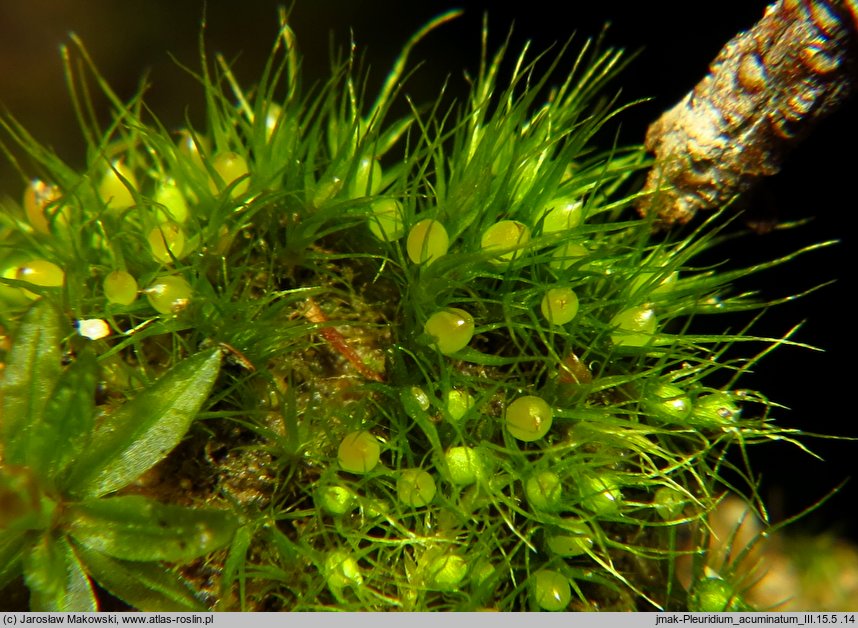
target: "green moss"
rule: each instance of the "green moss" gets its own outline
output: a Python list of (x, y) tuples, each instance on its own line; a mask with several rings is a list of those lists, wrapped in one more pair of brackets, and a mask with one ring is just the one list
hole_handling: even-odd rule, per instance
[[(766, 396), (739, 388), (741, 376), (770, 350), (791, 341), (739, 333), (698, 333), (694, 317), (767, 307), (730, 287), (737, 280), (799, 255), (744, 269), (703, 268), (697, 258), (716, 256), (730, 223), (719, 213), (694, 230), (660, 236), (633, 213), (634, 182), (648, 162), (640, 146), (601, 148), (595, 139), (620, 113), (607, 86), (623, 66), (622, 54), (587, 43), (573, 56), (552, 54), (548, 69), (529, 56), (484, 52), (469, 95), (391, 116), (414, 44), (453, 15), (444, 15), (412, 37), (378, 94), (370, 97), (354, 69), (354, 50), (334, 63), (332, 77), (322, 88), (303, 90), (295, 38), (286, 21), (256, 86), (243, 88), (221, 56), (211, 60), (201, 42), (202, 66), (195, 74), (207, 106), (206, 127), (173, 133), (146, 108), (142, 93), (123, 103), (103, 80), (80, 41), (65, 48), (69, 82), (87, 146), (87, 168), (73, 170), (9, 116), (2, 119), (6, 140), (21, 152), (23, 204), (3, 200), (0, 317), (18, 345), (31, 333), (20, 321), (35, 298), (67, 317), (63, 332), (37, 341), (75, 366), (89, 354), (103, 386), (87, 388), (91, 407), (108, 412), (129, 396), (150, 399), (159, 374), (175, 372), (199, 350), (225, 356), (224, 367), (181, 444), (132, 489), (97, 476), (114, 489), (197, 510), (215, 505), (240, 523), (221, 550), (179, 570), (149, 565), (145, 570), (89, 548), (78, 575), (89, 574), (132, 605), (142, 604), (132, 585), (111, 589), (113, 571), (141, 587), (169, 573), (174, 597), (153, 606), (167, 608), (183, 596), (217, 610), (476, 610), (682, 608), (690, 601), (676, 586), (678, 526), (703, 521), (719, 499), (730, 449), (796, 436), (774, 424)], [(0, 541), (0, 585), (15, 587), (22, 563), (22, 529), (41, 525), (60, 476), (30, 478), (7, 461), (17, 437), (6, 428), (0, 490), (5, 504)], [(61, 284), (38, 282), (16, 271), (32, 259), (62, 270)], [(103, 319), (113, 334), (93, 341), (72, 332), (71, 321)], [(115, 113), (106, 129), (94, 121), (91, 81)], [(701, 580), (690, 602), (710, 609), (726, 593)], [(22, 358), (8, 363), (4, 385), (9, 392), (31, 367)], [(462, 335), (442, 316), (464, 311)], [(65, 609), (74, 606), (73, 590), (58, 585)], [(121, 528), (121, 522), (101, 516), (106, 532)], [(24, 424), (37, 415), (12, 407)]]

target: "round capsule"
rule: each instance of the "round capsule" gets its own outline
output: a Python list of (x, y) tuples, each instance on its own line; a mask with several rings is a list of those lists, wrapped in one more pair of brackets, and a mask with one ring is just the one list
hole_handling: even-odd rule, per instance
[(172, 264), (175, 259), (180, 259), (185, 255), (186, 241), (184, 232), (180, 226), (172, 222), (167, 222), (159, 225), (151, 229), (148, 234), (147, 238), (153, 258), (158, 262), (165, 265)]
[(424, 331), (434, 339), (433, 345), (444, 355), (450, 355), (466, 347), (472, 339), (475, 329), (473, 317), (467, 312), (458, 308), (447, 308), (433, 313), (427, 320), (424, 326)]
[(105, 297), (110, 303), (126, 306), (131, 304), (136, 300), (138, 293), (138, 285), (136, 280), (130, 273), (121, 270), (117, 270), (108, 274), (104, 279), (102, 285)]
[(222, 189), (230, 188), (230, 197), (235, 198), (245, 194), (249, 186), (248, 174), (249, 170), (247, 162), (243, 156), (231, 151), (220, 153), (214, 157), (212, 165), (218, 176), (219, 181), (214, 180), (210, 181), (210, 190), (217, 195)]
[(536, 396), (523, 396), (509, 404), (505, 412), (505, 421), (507, 429), (514, 438), (526, 442), (532, 442), (544, 437), (550, 430), (553, 420), (553, 414), (551, 408), (545, 400)]
[(449, 237), (443, 224), (433, 219), (424, 219), (415, 224), (409, 232), (406, 243), (407, 254), (412, 261), (417, 264), (430, 264), (447, 253), (449, 246)]
[(431, 502), (435, 495), (436, 491), (436, 484), (432, 476), (427, 472), (421, 469), (406, 469), (401, 472), (397, 482), (397, 494), (400, 501), (407, 506), (412, 507), (421, 507), (426, 505)]
[(185, 308), (188, 304), (192, 295), (192, 288), (185, 279), (176, 275), (165, 275), (159, 277), (144, 291), (151, 306), (161, 314), (174, 314)]
[(369, 219), (368, 223), (370, 232), (379, 240), (383, 242), (390, 242), (398, 239), (403, 236), (405, 231), (402, 208), (399, 202), (393, 199), (385, 198), (376, 200), (372, 203), (371, 208), (372, 214)]
[(566, 287), (549, 289), (543, 297), (540, 307), (543, 315), (549, 323), (560, 326), (564, 325), (574, 319), (577, 314), (579, 306), (579, 302), (576, 293), (570, 288)]
[(368, 431), (356, 431), (345, 436), (338, 447), (338, 460), (340, 467), (344, 470), (352, 473), (361, 474), (371, 471), (378, 463), (380, 459), (380, 445), (378, 439)]
[(551, 570), (540, 570), (531, 577), (532, 594), (534, 601), (539, 608), (548, 611), (560, 611), (565, 609), (571, 600), (571, 591), (568, 579), (558, 572)]
[(132, 170), (121, 160), (115, 160), (104, 170), (98, 189), (99, 196), (109, 209), (119, 211), (135, 206), (135, 201), (133, 191), (139, 190), (136, 178)]
[(643, 347), (651, 342), (657, 328), (657, 318), (652, 308), (647, 306), (638, 306), (625, 309), (613, 316), (610, 322), (612, 328), (611, 339), (616, 346), (629, 347)]
[(505, 251), (492, 259), (493, 262), (501, 264), (507, 263), (520, 257), (523, 252), (523, 247), (530, 239), (530, 229), (521, 222), (510, 220), (503, 220), (491, 226), (481, 235), (481, 246), (484, 252), (499, 250)]

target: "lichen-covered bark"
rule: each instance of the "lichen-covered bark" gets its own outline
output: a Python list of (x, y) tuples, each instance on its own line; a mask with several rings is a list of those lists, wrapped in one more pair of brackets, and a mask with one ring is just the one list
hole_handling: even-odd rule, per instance
[(646, 149), (655, 153), (656, 163), (649, 174), (638, 208), (643, 216), (654, 212), (661, 224), (686, 223), (699, 210), (714, 209), (747, 190), (762, 177), (777, 173), (786, 153), (826, 115), (835, 109), (849, 94), (856, 70), (855, 51), (858, 46), (858, 0), (779, 0), (768, 7), (762, 19), (748, 31), (741, 32), (728, 42), (710, 66), (710, 72), (687, 96), (650, 126), (646, 139)]

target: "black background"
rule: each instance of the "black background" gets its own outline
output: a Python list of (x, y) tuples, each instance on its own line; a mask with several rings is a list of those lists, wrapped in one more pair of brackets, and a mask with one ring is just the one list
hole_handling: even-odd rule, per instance
[[(435, 2), (295, 0), (289, 18), (304, 56), (304, 81), (323, 80), (327, 75), (331, 40), (344, 47), (352, 37), (367, 59), (377, 86), (406, 38), (432, 17), (453, 6), (465, 9), (465, 15), (430, 35), (412, 54), (423, 65), (406, 90), (418, 103), (434, 100), (443, 81), (449, 78), (449, 93), (461, 96), (467, 92), (461, 69), (477, 70), (482, 15), (488, 10), (490, 50), (500, 45), (512, 26), (511, 51), (515, 54), (528, 39), (536, 52), (566, 41), (575, 31), (578, 44), (610, 23), (606, 42), (639, 54), (615, 85), (625, 101), (652, 97), (622, 116), (622, 140), (641, 143), (648, 123), (673, 104), (704, 75), (709, 62), (729, 38), (761, 17), (766, 3), (746, 0), (630, 2), (547, 2), (539, 0), (503, 5), (489, 1)], [(754, 236), (737, 242), (725, 255), (736, 265), (763, 260), (818, 241), (840, 239), (840, 244), (807, 256), (779, 270), (755, 277), (752, 285), (771, 298), (792, 294), (829, 280), (837, 282), (808, 297), (770, 311), (757, 329), (759, 333), (778, 337), (799, 321), (807, 321), (795, 339), (826, 349), (824, 353), (785, 348), (766, 358), (742, 385), (764, 391), (770, 398), (791, 408), (778, 414), (779, 423), (817, 433), (858, 436), (858, 386), (854, 380), (856, 337), (855, 275), (854, 196), (858, 174), (856, 104), (854, 98), (801, 146), (767, 188), (768, 202), (783, 220), (814, 216), (811, 226), (793, 232)], [(83, 162), (83, 145), (65, 89), (58, 47), (72, 30), (82, 37), (103, 73), (123, 98), (131, 97), (143, 72), (150, 71), (149, 105), (168, 127), (179, 127), (186, 113), (195, 121), (203, 114), (199, 87), (171, 60), (168, 52), (192, 68), (198, 68), (196, 48), (203, 3), (193, 0), (97, 0), (60, 2), (52, 0), (3, 0), (0, 4), (0, 102), (41, 139), (74, 165)], [(751, 455), (763, 477), (762, 490), (774, 520), (790, 516), (816, 501), (854, 471), (858, 444), (849, 441), (811, 440), (807, 443), (827, 460), (823, 463), (784, 443), (751, 448)], [(235, 71), (245, 86), (254, 83), (276, 35), (276, 1), (227, 2), (208, 0), (206, 38), (210, 49), (235, 60)], [(850, 509), (858, 492), (853, 481), (821, 509), (801, 522), (796, 529), (838, 531), (858, 539), (858, 524)], [(0, 165), (0, 192), (19, 196), (23, 181), (5, 162)]]

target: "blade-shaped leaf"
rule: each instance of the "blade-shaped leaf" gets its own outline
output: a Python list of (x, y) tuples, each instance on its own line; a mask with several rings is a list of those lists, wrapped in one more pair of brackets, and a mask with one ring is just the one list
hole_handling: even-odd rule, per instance
[(94, 408), (94, 395), (97, 377), (97, 364), (90, 351), (81, 351), (77, 358), (61, 375), (54, 391), (46, 406), (43, 419), (31, 432), (27, 447), (26, 460), (31, 469), (42, 478), (48, 480), (54, 478), (75, 460), (88, 443), (93, 424)]
[(24, 559), (24, 575), (26, 584), (30, 591), (30, 607), (32, 611), (49, 612), (95, 612), (97, 608), (96, 599), (89, 580), (83, 567), (65, 537), (55, 538), (48, 534), (43, 534)]
[(207, 610), (180, 578), (156, 563), (130, 562), (114, 559), (84, 547), (76, 547), (82, 561), (91, 577), (97, 581), (99, 585), (116, 597), (123, 600), (138, 610), (146, 612), (163, 611), (203, 611)]
[(244, 593), (245, 569), (247, 557), (247, 552), (253, 538), (253, 529), (248, 525), (244, 525), (236, 531), (233, 537), (226, 560), (224, 562), (221, 583), (221, 592), (227, 592), (236, 579), (240, 579), (239, 594), (243, 609)]
[(219, 348), (199, 353), (181, 362), (123, 406), (104, 417), (95, 429), (89, 447), (72, 467), (66, 486), (71, 495), (95, 497), (117, 490), (129, 484), (163, 458), (181, 441), (200, 408), (207, 398), (219, 371), (221, 356)]
[(30, 440), (41, 428), (46, 406), (60, 376), (61, 370), (60, 338), (62, 333), (59, 316), (55, 308), (44, 299), (37, 300), (23, 317), (9, 354), (3, 380), (0, 384), (0, 396), (2, 400), (0, 407), (0, 442), (3, 446), (5, 464), (28, 464), (26, 457)]
[(228, 511), (196, 509), (163, 504), (138, 495), (130, 495), (92, 500), (68, 506), (65, 515), (67, 522), (64, 527), (80, 545), (115, 558), (134, 561), (168, 561), (183, 562), (207, 553), (228, 543), (235, 531), (238, 522)]

